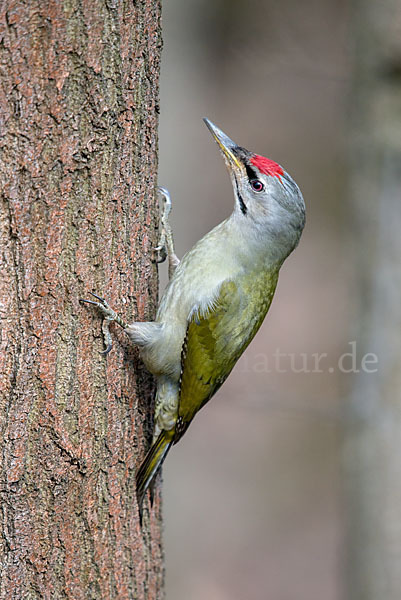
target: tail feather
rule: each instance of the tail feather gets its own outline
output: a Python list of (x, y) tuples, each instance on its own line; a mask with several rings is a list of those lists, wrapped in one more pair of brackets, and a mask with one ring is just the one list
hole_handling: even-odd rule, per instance
[(162, 431), (157, 439), (153, 444), (147, 454), (137, 474), (136, 481), (137, 498), (140, 514), (142, 514), (142, 506), (145, 494), (151, 482), (166, 456), (174, 440), (174, 430)]

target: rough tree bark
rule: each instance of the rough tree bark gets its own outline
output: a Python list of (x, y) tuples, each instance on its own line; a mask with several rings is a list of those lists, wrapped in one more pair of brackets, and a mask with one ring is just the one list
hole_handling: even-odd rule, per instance
[(358, 314), (358, 354), (374, 353), (378, 356), (377, 373), (360, 372), (357, 376), (348, 410), (348, 427), (345, 449), (345, 464), (347, 475), (347, 504), (349, 541), (347, 598), (351, 600), (399, 600), (401, 586), (401, 273), (401, 4), (392, 0), (360, 0), (355, 5), (355, 83), (352, 98), (353, 145), (352, 164), (353, 201), (354, 205), (353, 251), (357, 259), (360, 300)]
[(139, 524), (134, 485), (135, 471), (149, 441), (154, 384), (121, 332), (116, 331), (115, 347), (107, 359), (98, 354), (103, 345), (99, 314), (77, 301), (91, 289), (103, 294), (128, 320), (153, 318), (157, 296), (157, 270), (152, 260), (152, 248), (156, 243), (157, 205), (155, 198), (159, 64), (161, 44), (159, 0), (29, 0), (3, 0), (0, 6), (0, 160), (0, 228), (1, 426), (0, 599), (160, 599), (163, 595), (160, 499), (157, 492), (153, 508), (146, 504), (142, 528)]

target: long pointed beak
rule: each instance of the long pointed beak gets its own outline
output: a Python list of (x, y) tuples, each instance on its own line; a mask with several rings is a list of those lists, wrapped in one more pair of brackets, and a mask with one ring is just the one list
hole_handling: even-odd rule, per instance
[(238, 145), (232, 140), (222, 131), (208, 119), (204, 117), (204, 121), (224, 155), (227, 159), (228, 166), (232, 168), (235, 167), (241, 171), (245, 168), (236, 155), (236, 150), (238, 149)]

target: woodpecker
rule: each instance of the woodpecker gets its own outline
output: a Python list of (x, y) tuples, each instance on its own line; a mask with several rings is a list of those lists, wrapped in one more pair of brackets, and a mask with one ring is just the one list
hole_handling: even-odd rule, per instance
[(107, 347), (104, 353), (110, 352), (112, 343), (108, 325), (115, 320), (139, 349), (144, 364), (157, 380), (153, 442), (137, 474), (137, 496), (140, 513), (146, 491), (171, 447), (181, 439), (196, 414), (211, 398), (224, 382), (260, 327), (269, 308), (276, 288), (280, 267), (298, 243), (305, 223), (305, 205), (300, 189), (288, 173), (277, 163), (237, 145), (208, 119), (204, 119), (224, 158), (232, 183), (235, 201), (232, 214), (208, 233), (179, 261), (175, 253), (172, 233), (168, 220), (172, 204), (167, 190), (158, 188), (164, 200), (164, 210), (161, 220), (161, 239), (157, 249), (159, 262), (168, 257), (170, 280), (160, 301), (155, 321), (126, 324), (104, 299), (94, 294), (96, 300), (81, 300), (97, 306), (103, 314), (103, 331)]

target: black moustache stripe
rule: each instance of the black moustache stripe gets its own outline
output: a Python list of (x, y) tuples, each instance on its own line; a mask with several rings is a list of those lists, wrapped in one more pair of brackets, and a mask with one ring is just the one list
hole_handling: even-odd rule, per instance
[(246, 215), (248, 210), (246, 205), (239, 191), (238, 184), (237, 180), (236, 182), (236, 189), (237, 197), (239, 202), (240, 208), (243, 214)]

